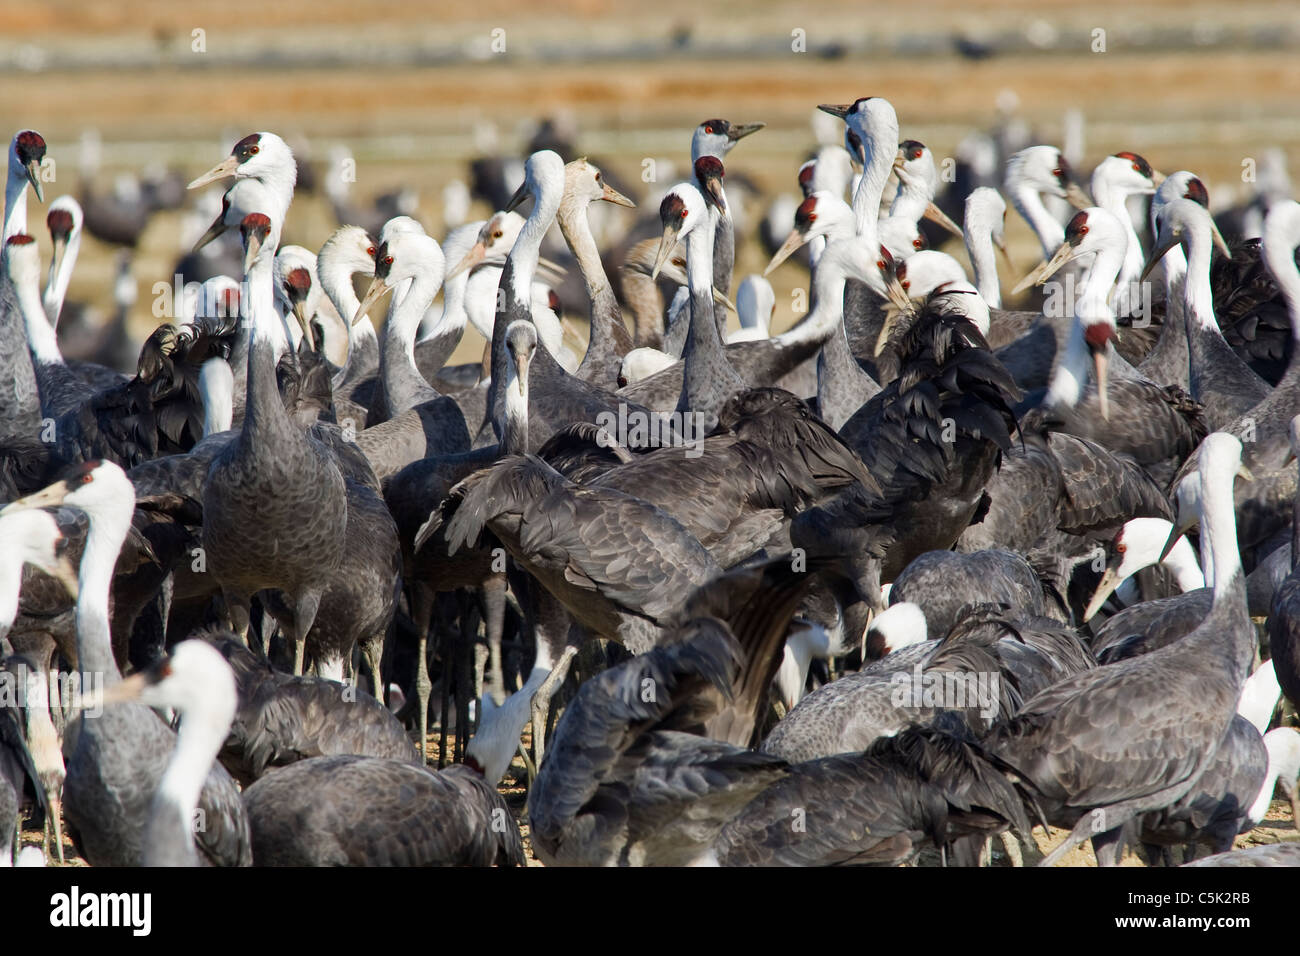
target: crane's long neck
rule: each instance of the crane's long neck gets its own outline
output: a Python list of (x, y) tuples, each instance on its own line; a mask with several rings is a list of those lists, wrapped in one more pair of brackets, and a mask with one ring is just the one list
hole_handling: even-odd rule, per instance
[(1097, 206), (1111, 213), (1119, 221), (1125, 232), (1126, 242), (1123, 263), (1117, 279), (1114, 301), (1118, 315), (1125, 315), (1138, 305), (1131, 287), (1140, 274), (1143, 266), (1142, 248), (1126, 204), (1129, 194), (1115, 187), (1103, 176), (1092, 184), (1094, 200)]
[(355, 323), (351, 322), (361, 304), (352, 284), (352, 272), (350, 267), (318, 260), (318, 276), (323, 290), (348, 328), (348, 352), (343, 366), (333, 378), (334, 388), (374, 371), (378, 363), (378, 336), (369, 315), (365, 315)]
[(1206, 578), (1197, 560), (1195, 552), (1185, 537), (1180, 537), (1163, 562), (1164, 566), (1172, 572), (1180, 590), (1184, 593), (1206, 587)]
[(712, 430), (723, 404), (736, 392), (748, 387), (727, 360), (715, 318), (712, 295), (713, 269), (713, 240), (711, 220), (706, 217), (702, 224), (687, 236), (687, 274), (690, 297), (690, 321), (683, 356), (683, 384), (677, 406), (679, 412), (703, 415), (704, 430)]
[(12, 235), (27, 232), (27, 191), (28, 181), (26, 177), (26, 171), (20, 168), (16, 170), (12, 161), (9, 166), (6, 184), (4, 229), (3, 240), (7, 241)]
[[(844, 324), (844, 291), (847, 280), (847, 273), (842, 263), (833, 256), (823, 258), (812, 275), (812, 308), (807, 317), (795, 327), (775, 337), (776, 341), (786, 346), (794, 346), (817, 343), (823, 344), (836, 335), (844, 336), (847, 347), (847, 334)], [(849, 239), (858, 246), (865, 246), (865, 240)]]
[(0, 549), (0, 639), (6, 635), (16, 619), (19, 602), (21, 581), (24, 564), (22, 557), (12, 549), (12, 542), (9, 542), (10, 547)]
[(521, 389), (519, 371), (514, 361), (509, 361), (508, 376), (506, 384), (505, 407), (505, 423), (501, 445), (503, 455), (525, 455), (530, 453), (528, 418), (529, 413), (527, 383), (525, 379)]
[(878, 221), (882, 196), (890, 174), (894, 154), (897, 149), (897, 129), (891, 137), (886, 130), (881, 133), (869, 131), (865, 141), (867, 151), (866, 166), (854, 193), (852, 205), (857, 224), (857, 234), (865, 238), (873, 252), (878, 244)]
[(28, 345), (32, 356), (37, 362), (48, 365), (65, 363), (58, 345), (56, 334), (48, 319), (35, 281), (29, 282), (24, 281), (15, 284), (14, 291), (26, 330)]
[(101, 507), (92, 512), (79, 572), (79, 593), (76, 610), (78, 665), (84, 687), (92, 686), (91, 681), (102, 679), (107, 685), (121, 678), (112, 650), (109, 612), (110, 594), (117, 558), (128, 532), (132, 513), (130, 506), (121, 507)]
[[(491, 367), (492, 376), (489, 388), (488, 407), (498, 436), (503, 435), (504, 425), (503, 385), (507, 376), (505, 334), (510, 322), (517, 320), (533, 321), (531, 305), (531, 288), (538, 264), (541, 243), (556, 215), (563, 193), (544, 182), (535, 189), (534, 207), (519, 233), (501, 275), (492, 334)], [(531, 375), (564, 376), (564, 371), (542, 342), (533, 357)]]
[[(729, 214), (724, 216), (716, 207), (709, 206), (709, 215), (713, 229), (712, 276), (714, 287), (725, 296), (729, 292), (734, 268), (735, 249), (734, 226)], [(717, 316), (720, 334), (725, 336), (725, 311)]]
[(1054, 373), (1049, 387), (1047, 400), (1052, 405), (1065, 408), (1074, 407), (1082, 396), (1089, 372), (1091, 353), (1084, 336), (1086, 326), (1098, 322), (1114, 322), (1114, 312), (1108, 301), (1110, 291), (1122, 263), (1122, 252), (1107, 243), (1096, 252), (1094, 261), (1084, 280), (1076, 302), (1075, 319), (1071, 327), (1065, 351)]
[(417, 405), (440, 397), (439, 393), (425, 381), (416, 364), (414, 356), (414, 346), (419, 324), (437, 292), (440, 283), (435, 276), (422, 275), (416, 278), (407, 294), (399, 301), (395, 300), (390, 308), (385, 327), (379, 374), (389, 417), (394, 417)]
[(1185, 313), (1189, 322), (1194, 322), (1197, 328), (1205, 332), (1221, 335), (1215, 314), (1210, 276), (1210, 269), (1212, 252), (1208, 234), (1203, 237), (1198, 232), (1189, 236), (1184, 293)]
[(195, 856), (192, 824), (204, 783), (226, 739), (236, 711), (237, 699), (233, 678), (213, 682), (191, 702), (182, 719), (175, 748), (156, 792), (144, 843), (143, 865), (177, 865)]
[(245, 446), (273, 450), (279, 437), (292, 429), (277, 384), (275, 369), (279, 356), (287, 347), (283, 326), (275, 309), (273, 285), (273, 247), (265, 250), (255, 261), (246, 276), (246, 284), (249, 291), (249, 312), (250, 318), (244, 421), (239, 440)]
[(977, 227), (969, 226), (964, 230), (966, 249), (974, 271), (975, 285), (981, 297), (990, 309), (1002, 309), (1002, 297), (996, 264), (991, 224), (980, 223)]
[(1047, 209), (1038, 190), (1028, 183), (1018, 183), (1009, 189), (1012, 205), (1029, 224), (1039, 239), (1044, 259), (1050, 258), (1064, 240), (1064, 227)]
[[(631, 339), (623, 323), (618, 301), (606, 274), (588, 220), (586, 203), (575, 199), (561, 205), (558, 217), (561, 232), (577, 260), (591, 305), (590, 338), (587, 354), (593, 361), (600, 357), (615, 360), (631, 348)], [(588, 364), (584, 355), (584, 367)]]
[(1264, 257), (1271, 273), (1286, 302), (1290, 319), (1293, 340), (1300, 344), (1300, 271), (1295, 262), (1295, 244), (1291, 242), (1271, 243), (1265, 241), (1263, 251)]
[(81, 229), (75, 229), (69, 236), (65, 245), (63, 255), (58, 264), (57, 272), (52, 262), (43, 301), (44, 307), (50, 323), (56, 329), (73, 272), (78, 258), (81, 239)]
[(918, 223), (933, 197), (921, 183), (900, 181), (899, 189), (889, 209), (889, 218), (899, 217), (904, 218), (914, 223)]
[(203, 437), (229, 430), (233, 420), (233, 400), (234, 376), (229, 364), (225, 359), (217, 357), (205, 361), (200, 370), (199, 381), (199, 388), (204, 410)]

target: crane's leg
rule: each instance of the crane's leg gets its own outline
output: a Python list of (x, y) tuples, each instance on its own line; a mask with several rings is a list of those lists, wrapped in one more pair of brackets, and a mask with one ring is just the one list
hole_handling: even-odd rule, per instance
[(235, 594), (234, 592), (223, 589), (223, 597), (232, 630), (245, 646), (249, 646), (249, 636), (251, 601), (249, 596)]
[(300, 595), (295, 605), (294, 624), (291, 636), (294, 644), (294, 676), (302, 676), (305, 654), (306, 640), (314, 623), (319, 606), (321, 594), (320, 590), (310, 590)]
[(410, 593), (410, 601), (413, 623), (417, 633), (415, 693), (416, 744), (423, 760), (427, 760), (427, 739), (429, 703), (432, 689), (428, 666), (428, 636), (432, 621), (434, 593), (429, 586), (421, 582), (413, 582)]
[[(382, 632), (373, 636), (361, 644), (361, 652), (372, 675), (372, 694), (381, 704), (385, 702), (381, 670), (381, 666), (385, 634)], [(359, 672), (357, 675), (359, 684)]]
[(533, 762), (535, 767), (540, 770), (544, 754), (545, 731), (550, 702), (557, 688), (563, 683), (578, 648), (572, 644), (567, 644), (550, 673), (539, 687), (532, 700), (532, 728), (534, 757)]

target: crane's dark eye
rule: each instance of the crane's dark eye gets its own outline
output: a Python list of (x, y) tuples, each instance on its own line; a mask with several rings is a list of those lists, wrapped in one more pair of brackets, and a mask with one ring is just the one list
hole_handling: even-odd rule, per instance
[(688, 210), (683, 210), (681, 214), (681, 218), (684, 219), (688, 216)]
[(1063, 172), (1062, 168), (1058, 166), (1051, 172), (1055, 177), (1059, 178), (1063, 176)]
[(1089, 231), (1089, 227), (1085, 224), (1079, 227), (1078, 232), (1079, 235), (1084, 235)]
[(807, 217), (808, 222), (815, 222), (817, 218), (817, 214), (815, 213), (809, 213)]
[(600, 183), (601, 179), (601, 175), (598, 171), (595, 175), (595, 181)]
[(1127, 548), (1125, 544), (1121, 542), (1116, 545), (1116, 549), (1117, 553), (1122, 554), (1126, 553)]
[(902, 287), (905, 291), (910, 289), (910, 280), (905, 280), (901, 282)]
[(499, 239), (503, 236), (503, 232), (500, 230), (498, 230), (493, 233), (493, 238)]
[(372, 245), (367, 248), (367, 254), (372, 258), (374, 258), (376, 254), (376, 248)]
[(384, 258), (384, 264), (390, 266), (393, 264), (393, 257), (388, 256)]
[(714, 133), (714, 128), (710, 125), (706, 125), (705, 130), (706, 134), (710, 134)]
[(260, 147), (256, 145), (252, 145), (249, 149), (250, 154), (258, 154)]
[(1140, 167), (1137, 163), (1132, 163), (1132, 169), (1137, 172), (1141, 173), (1142, 171)]
[(884, 260), (878, 260), (877, 265), (878, 269), (882, 270), (886, 270), (886, 264)]
[(924, 246), (924, 241), (919, 237), (913, 240), (912, 244), (916, 250), (921, 250)]

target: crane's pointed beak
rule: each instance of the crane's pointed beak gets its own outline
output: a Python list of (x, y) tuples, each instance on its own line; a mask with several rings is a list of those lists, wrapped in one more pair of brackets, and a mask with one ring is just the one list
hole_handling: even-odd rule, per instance
[(1075, 256), (1075, 249), (1067, 243), (1063, 243), (1056, 251), (1052, 258), (1040, 264), (1026, 276), (1013, 288), (1012, 293), (1016, 294), (1028, 288), (1042, 284)]
[(531, 356), (525, 354), (515, 355), (515, 361), (517, 372), (516, 381), (518, 393), (521, 397), (525, 397), (527, 393), (528, 376)]
[(606, 183), (603, 186), (603, 190), (601, 200), (629, 208), (636, 208), (636, 204), (630, 199)]
[(300, 299), (292, 302), (292, 311), (301, 329), (310, 350), (314, 352), (316, 348), (313, 331), (311, 327), (310, 318), (307, 314), (305, 301)]
[(1066, 186), (1065, 193), (1065, 197), (1071, 206), (1080, 211), (1085, 210), (1093, 206), (1092, 202), (1080, 185), (1072, 181)]
[(369, 308), (390, 291), (390, 287), (383, 278), (376, 276), (372, 281), (361, 301), (357, 310), (353, 317), (351, 325), (355, 325), (367, 312)]
[(1139, 282), (1146, 281), (1150, 273), (1169, 251), (1179, 244), (1180, 240), (1176, 237), (1170, 236), (1160, 236), (1157, 240), (1139, 277)]
[(668, 260), (677, 244), (680, 231), (678, 227), (671, 224), (664, 228), (659, 247), (656, 252), (655, 261), (651, 273), (651, 278), (657, 280), (660, 271)]
[(192, 252), (197, 252), (209, 243), (224, 233), (228, 228), (224, 221), (224, 210), (197, 241), (193, 247)]
[(77, 569), (66, 554), (57, 556), (54, 565), (46, 569), (48, 573), (62, 584), (70, 597), (75, 601), (79, 595), (79, 579)]
[(18, 511), (57, 506), (61, 504), (70, 492), (66, 481), (60, 480), (39, 491), (13, 501), (0, 510), (0, 516)]
[(729, 219), (729, 212), (722, 182), (715, 178), (710, 178), (705, 185), (704, 196), (707, 202), (718, 210), (723, 218)]
[(1152, 171), (1151, 178), (1154, 186), (1159, 187), (1166, 180), (1167, 176), (1159, 171), (1153, 169)]
[(44, 202), (43, 187), (40, 178), (40, 168), (39, 164), (36, 160), (32, 160), (27, 163), (25, 167), (27, 178), (33, 189), (39, 202)]
[(775, 270), (775, 269), (808, 241), (807, 237), (797, 229), (792, 229), (781, 246), (773, 256), (763, 272), (765, 277)]
[(995, 246), (1002, 256), (1008, 267), (1012, 273), (1018, 271), (1015, 263), (1009, 253), (1009, 249), (1004, 236), (998, 235), (992, 237)]
[[(47, 284), (52, 285), (59, 271), (59, 267), (66, 249), (67, 243), (66, 238), (60, 235), (52, 240), (52, 255), (48, 280)], [(51, 321), (57, 321), (57, 316), (52, 316)]]
[(522, 205), (525, 200), (531, 196), (531, 191), (526, 179), (518, 188), (504, 207), (504, 212), (510, 212)]
[(263, 239), (255, 232), (251, 231), (246, 235), (243, 262), (243, 269), (246, 276), (249, 273), (253, 265), (262, 249), (263, 243)]
[(195, 179), (188, 184), (188, 189), (195, 189), (221, 179), (234, 175), (240, 161), (233, 155), (228, 157), (208, 171)]
[(1100, 609), (1105, 602), (1121, 583), (1115, 567), (1108, 565), (1105, 570), (1090, 601), (1085, 610), (1082, 617), (1082, 622), (1087, 623)]
[(1096, 379), (1099, 407), (1103, 420), (1109, 421), (1110, 413), (1108, 391), (1108, 360), (1107, 351), (1105, 347), (1093, 349), (1094, 370)]
[(486, 244), (480, 240), (473, 246), (453, 269), (445, 275), (444, 284), (464, 272), (473, 268), (484, 260), (486, 256)]
[(727, 133), (728, 139), (734, 142), (757, 132), (766, 127), (767, 124), (763, 122), (756, 122), (758, 123), (731, 125)]
[[(101, 690), (98, 694), (92, 695), (88, 698), (92, 705), (100, 707), (139, 700), (150, 682), (148, 671), (141, 671)], [(82, 700), (83, 709), (90, 709), (87, 705), (86, 700)]]
[(1197, 517), (1194, 513), (1186, 516), (1178, 515), (1161, 550), (1159, 559), (1162, 563), (1176, 544), (1179, 538), (1197, 526)]
[(819, 104), (817, 108), (822, 111), (842, 119), (846, 117), (852, 108), (852, 104), (839, 105), (829, 104)]
[(950, 218), (931, 201), (924, 210), (923, 217), (939, 225), (957, 237), (964, 239), (964, 234), (961, 227)]
[(722, 293), (714, 287), (712, 296), (714, 303), (729, 310), (733, 313), (738, 313), (736, 305)]
[(1210, 224), (1213, 242), (1216, 247), (1222, 252), (1225, 258), (1231, 259), (1232, 255), (1229, 247), (1226, 241), (1220, 232), (1212, 217), (1211, 216)]

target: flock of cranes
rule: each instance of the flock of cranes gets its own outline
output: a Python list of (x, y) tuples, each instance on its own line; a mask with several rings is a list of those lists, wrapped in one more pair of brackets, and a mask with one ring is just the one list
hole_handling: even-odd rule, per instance
[[(197, 245), (238, 234), (239, 273), (209, 277), (177, 322), (156, 328), (131, 371), (64, 359), (57, 330), (85, 219), (70, 196), (49, 204), (54, 254), (46, 282), (27, 216), (47, 143), (21, 130), (9, 146), (0, 307), (0, 674), (8, 693), (0, 710), (0, 864), (18, 856), (18, 824), (29, 801), (62, 859), (64, 827), (90, 865), (506, 865), (526, 862), (519, 826), (498, 785), (523, 754), (532, 852), (547, 865), (802, 865), (907, 863), (929, 847), (949, 866), (989, 863), (993, 837), (1017, 866), (1037, 824), (1069, 832), (1041, 861), (1049, 866), (1089, 839), (1101, 866), (1135, 849), (1154, 865), (1212, 850), (1206, 864), (1300, 863), (1300, 844), (1230, 853), (1235, 838), (1262, 822), (1279, 787), (1299, 818), (1300, 734), (1281, 699), (1300, 705), (1300, 348), (1300, 203), (1275, 200), (1257, 237), (1221, 236), (1203, 182), (1188, 170), (1163, 175), (1132, 151), (1104, 158), (1085, 190), (1056, 147), (1033, 145), (1005, 158), (1006, 181), (958, 195), (960, 226), (936, 205), (940, 181), (932, 151), (907, 138), (886, 98), (820, 108), (844, 121), (844, 145), (825, 146), (797, 171), (803, 197), (766, 273), (798, 253), (811, 270), (811, 311), (789, 331), (771, 334), (774, 293), (764, 276), (733, 277), (737, 239), (726, 182), (730, 151), (765, 125), (705, 120), (690, 136), (691, 178), (664, 191), (650, 239), (627, 246), (613, 282), (588, 217), (593, 203), (633, 206), (594, 163), (541, 148), (527, 157), (520, 187), (487, 218), (455, 227), (439, 242), (407, 214), (341, 226), (316, 252), (281, 243), (299, 175), (292, 149), (274, 132), (251, 133), (189, 188), (224, 184), (220, 211)], [(590, 302), (586, 350), (566, 339), (546, 237), (556, 222)], [(1005, 295), (996, 267), (1009, 205), (1036, 233), (1044, 262)], [(928, 244), (926, 219), (963, 240), (971, 269)], [(448, 364), (469, 324), (489, 341), (481, 363)], [(426, 759), (431, 715), (441, 732), (437, 770)], [(1003, 301), (1035, 285), (1022, 312)]]

